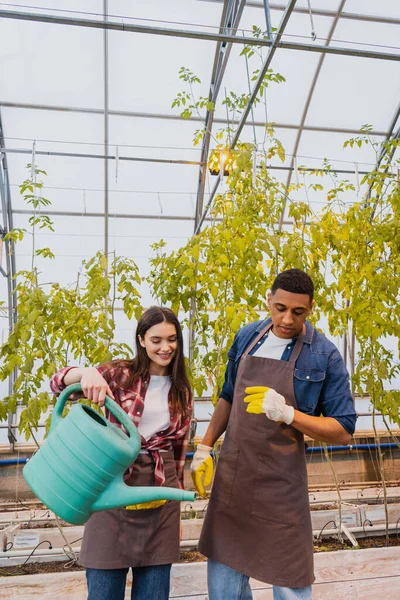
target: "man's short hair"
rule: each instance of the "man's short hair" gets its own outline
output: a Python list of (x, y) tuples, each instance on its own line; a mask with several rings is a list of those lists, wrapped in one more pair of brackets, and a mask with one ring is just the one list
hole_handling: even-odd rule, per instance
[(314, 285), (310, 276), (300, 269), (293, 268), (284, 271), (277, 276), (274, 281), (271, 290), (272, 295), (279, 289), (293, 293), (300, 294), (308, 294), (311, 302), (314, 297)]

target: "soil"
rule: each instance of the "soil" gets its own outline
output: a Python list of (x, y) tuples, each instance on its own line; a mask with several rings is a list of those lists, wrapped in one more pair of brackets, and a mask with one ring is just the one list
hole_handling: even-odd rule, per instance
[(336, 503), (332, 503), (330, 504), (322, 504), (314, 505), (310, 504), (310, 511), (316, 511), (333, 510), (337, 510), (338, 508), (338, 504)]
[[(32, 562), (27, 564), (0, 568), (0, 577), (24, 575), (27, 574), (36, 574), (72, 571), (81, 571), (85, 569), (70, 561), (52, 561), (54, 562), (38, 563)], [(339, 550), (356, 550), (349, 542), (343, 541), (343, 543), (332, 537), (324, 539), (319, 543), (314, 543), (314, 549), (315, 553)], [(377, 537), (357, 538), (359, 548), (374, 548), (385, 547), (385, 536), (375, 536)], [(182, 551), (179, 563), (203, 562), (208, 559), (198, 551)], [(396, 534), (389, 535), (389, 546), (400, 546), (400, 536)]]
[[(86, 569), (71, 561), (54, 561), (52, 562), (43, 562), (37, 563), (33, 562), (23, 565), (19, 565), (7, 567), (0, 567), (0, 577), (9, 576), (14, 576), (30, 574), (38, 574), (71, 571), (82, 571)], [(182, 551), (179, 563), (203, 562), (207, 560), (206, 557), (197, 551)]]
[(178, 562), (182, 563), (199, 562), (203, 562), (207, 560), (207, 558), (199, 552), (197, 551), (183, 551), (181, 552), (180, 561)]
[(54, 562), (28, 563), (24, 566), (20, 565), (5, 567), (0, 568), (0, 577), (7, 576), (14, 576), (30, 574), (41, 574), (71, 571), (81, 571), (86, 569), (76, 564), (70, 565), (70, 561), (65, 562), (63, 561), (52, 561)]
[[(349, 540), (344, 539), (342, 544), (336, 537), (325, 538), (319, 543), (314, 543), (314, 549), (315, 553), (339, 550), (345, 550), (386, 547), (385, 536), (376, 536), (374, 537), (356, 538), (360, 548), (353, 547)], [(400, 538), (398, 534), (391, 534), (389, 537), (389, 546), (400, 546)]]

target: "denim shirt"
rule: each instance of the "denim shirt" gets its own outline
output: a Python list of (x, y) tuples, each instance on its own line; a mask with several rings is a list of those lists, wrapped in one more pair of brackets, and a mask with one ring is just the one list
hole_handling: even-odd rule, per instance
[[(306, 321), (306, 333), (302, 349), (295, 364), (294, 377), (294, 389), (297, 406), (301, 412), (314, 416), (321, 415), (334, 418), (343, 426), (348, 433), (354, 434), (357, 417), (350, 389), (348, 372), (337, 347), (322, 334), (316, 331), (310, 323)], [(228, 363), (225, 374), (225, 379), (220, 397), (232, 403), (237, 372), (240, 359), (245, 350), (258, 335), (263, 328), (270, 323), (271, 319), (250, 324), (239, 330), (228, 353)], [(282, 360), (289, 361), (295, 343), (294, 339), (289, 341), (283, 352)], [(267, 337), (263, 337), (249, 354), (253, 354), (262, 344)]]

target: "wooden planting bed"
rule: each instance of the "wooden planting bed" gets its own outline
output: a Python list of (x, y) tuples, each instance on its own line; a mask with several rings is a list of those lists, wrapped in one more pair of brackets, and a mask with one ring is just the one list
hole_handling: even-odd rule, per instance
[[(400, 597), (400, 545), (380, 548), (375, 547), (361, 550), (340, 550), (333, 552), (318, 552), (315, 557), (317, 579), (314, 587), (313, 600), (389, 600)], [(85, 571), (66, 570), (60, 564), (60, 572), (0, 577), (0, 600), (49, 600), (55, 597), (59, 600), (86, 600)], [(9, 548), (16, 538), (32, 535), (32, 540), (49, 540), (54, 548), (62, 548), (65, 543), (55, 523), (54, 514), (43, 508), (20, 507), (15, 510), (3, 510), (0, 504), (0, 537), (6, 538)], [(348, 528), (357, 527), (362, 530), (357, 535), (362, 537), (372, 533), (369, 526), (373, 522), (374, 527), (384, 523), (384, 510), (382, 495), (379, 488), (347, 493), (342, 506), (342, 518)], [(171, 600), (207, 600), (206, 581), (206, 564), (202, 562), (180, 563), (173, 566)], [(324, 535), (338, 519), (338, 510), (334, 507), (337, 497), (335, 492), (323, 492), (310, 495), (310, 505), (314, 534), (324, 528)], [(207, 501), (199, 500), (190, 504), (182, 504), (183, 526), (183, 545), (195, 547), (200, 533)], [(28, 543), (22, 550), (23, 558), (18, 557), (18, 549), (12, 548), (6, 552), (0, 552), (0, 566), (6, 568), (23, 563), (27, 557), (30, 563), (65, 560), (65, 554), (47, 555), (48, 544), (42, 544), (30, 559), (31, 548)], [(400, 488), (391, 488), (389, 493), (391, 497), (388, 505), (389, 521), (393, 524), (400, 520)], [(81, 544), (83, 526), (67, 526), (63, 528), (64, 534), (77, 553)], [(254, 600), (272, 600), (271, 586), (252, 580)], [(130, 584), (127, 590), (126, 600), (130, 597)], [(392, 534), (400, 534), (397, 530), (392, 530)]]
[[(67, 546), (65, 540), (56, 526), (54, 514), (49, 511), (41, 509), (33, 511), (0, 512), (0, 538), (2, 545), (0, 555), (0, 567), (18, 564), (23, 561), (38, 544), (42, 542), (29, 562), (48, 560), (59, 560), (64, 558), (62, 548)], [(371, 535), (383, 535), (385, 519), (385, 510), (382, 504), (356, 504), (344, 503), (342, 507), (342, 523), (349, 529), (353, 531), (356, 538)], [(203, 516), (206, 509), (206, 503), (198, 501), (189, 506), (183, 507), (183, 548), (195, 548), (198, 541), (203, 523), (203, 518), (186, 518), (199, 515)], [(331, 535), (337, 532), (337, 525), (339, 521), (339, 512), (337, 508), (323, 509), (330, 504), (311, 506), (311, 517), (314, 536), (319, 538), (319, 534)], [(79, 552), (84, 526), (63, 526), (65, 539)], [(392, 533), (400, 533), (396, 525), (400, 520), (400, 502), (394, 497), (388, 507), (389, 520)], [(53, 549), (59, 549), (58, 557), (53, 552), (46, 552), (50, 543)], [(48, 553), (47, 559), (42, 557)]]
[[(389, 547), (387, 548), (330, 552), (315, 554), (316, 581), (314, 585), (313, 600), (391, 600), (400, 597), (400, 577), (399, 573), (400, 555), (400, 547)], [(0, 600), (54, 600), (86, 600), (85, 572), (81, 571), (19, 576), (3, 578), (0, 585)], [(207, 600), (206, 577), (206, 563), (174, 564), (172, 573), (171, 600)], [(271, 586), (252, 580), (254, 600), (272, 600), (272, 591)], [(126, 595), (126, 600), (130, 599), (130, 583)]]

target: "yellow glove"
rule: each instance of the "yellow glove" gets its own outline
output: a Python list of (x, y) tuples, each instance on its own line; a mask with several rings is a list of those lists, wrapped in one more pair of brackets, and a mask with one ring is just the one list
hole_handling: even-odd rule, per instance
[(167, 501), (168, 500), (155, 500), (157, 501), (153, 501), (126, 506), (127, 511), (128, 510), (138, 510), (151, 509), (158, 508), (164, 505)]
[(213, 460), (211, 455), (212, 447), (200, 444), (199, 444), (193, 458), (191, 465), (191, 475), (195, 487), (200, 496), (205, 497), (206, 493), (204, 488), (211, 484), (213, 478), (214, 468)]
[(294, 409), (292, 406), (288, 406), (284, 397), (273, 389), (264, 386), (246, 387), (245, 392), (249, 395), (244, 398), (244, 400), (248, 405), (246, 412), (254, 414), (260, 414), (264, 413), (270, 420), (277, 422), (283, 422), (289, 425), (291, 424), (294, 418)]

